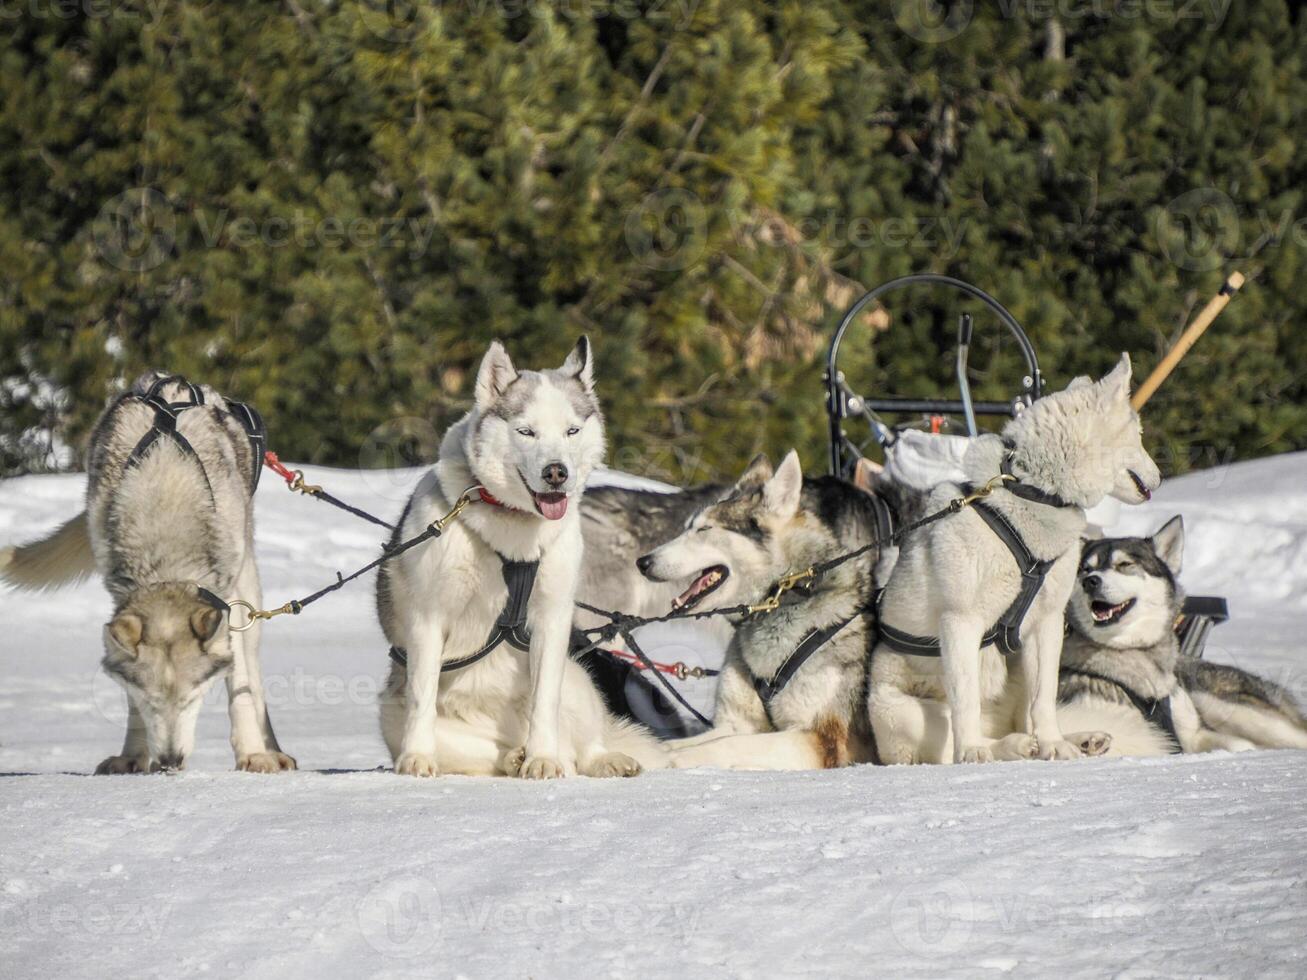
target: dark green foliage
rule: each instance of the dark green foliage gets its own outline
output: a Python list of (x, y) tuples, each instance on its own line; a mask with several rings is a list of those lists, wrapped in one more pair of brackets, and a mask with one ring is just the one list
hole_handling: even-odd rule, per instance
[[(934, 22), (926, 0), (838, 2), (460, 0), (441, 3), (141, 3), (44, 5), (5, 20), (0, 56), (0, 473), (67, 464), (47, 442), (78, 446), (107, 397), (147, 366), (183, 372), (260, 406), (283, 456), (349, 466), (416, 461), (467, 404), (477, 358), (495, 336), (525, 365), (558, 362), (581, 331), (594, 339), (617, 467), (687, 482), (730, 474), (753, 452), (798, 446), (813, 469), (825, 460), (820, 365), (829, 328), (861, 290), (908, 271), (947, 271), (993, 291), (1029, 329), (1051, 384), (1103, 370), (1128, 349), (1142, 377), (1233, 267), (1255, 277), (1146, 411), (1146, 430), (1167, 471), (1307, 446), (1303, 281), (1307, 281), (1306, 169), (1298, 144), (1307, 132), (1307, 26), (1282, 3), (1104, 5), (954, 4), (969, 20)], [(906, 395), (951, 392), (955, 298), (916, 290), (856, 328), (847, 348), (849, 376), (861, 389)], [(1015, 346), (981, 316), (973, 372), (978, 398), (1008, 397), (1020, 379)]]

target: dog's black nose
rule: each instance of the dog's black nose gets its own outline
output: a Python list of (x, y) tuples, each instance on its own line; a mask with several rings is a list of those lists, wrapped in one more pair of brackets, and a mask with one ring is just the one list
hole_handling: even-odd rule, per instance
[(637, 568), (641, 573), (647, 576), (650, 568), (651, 568), (655, 557), (651, 553), (638, 557), (636, 561)]
[(550, 487), (557, 488), (565, 484), (568, 478), (568, 471), (565, 465), (560, 462), (553, 462), (546, 465), (542, 471), (542, 478)]
[(1096, 575), (1091, 575), (1083, 578), (1081, 582), (1082, 587), (1087, 594), (1092, 595), (1097, 594), (1101, 588), (1101, 578)]

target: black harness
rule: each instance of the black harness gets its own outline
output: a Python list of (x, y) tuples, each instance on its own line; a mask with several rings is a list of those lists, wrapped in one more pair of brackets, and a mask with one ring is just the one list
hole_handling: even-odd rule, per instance
[(772, 703), (809, 659), (846, 627), (860, 616), (859, 612), (828, 626), (811, 630), (781, 665), (771, 679), (764, 679), (750, 672), (752, 684), (764, 707), (770, 721)]
[[(1020, 632), (1023, 622), (1055, 561), (1038, 559), (1031, 551), (1016, 528), (1002, 512), (978, 499), (971, 506), (1011, 553), (1021, 572), (1021, 583), (1017, 596), (996, 622), (984, 635), (981, 642), (982, 647), (996, 644), (1004, 655), (1011, 656), (1021, 650)], [(877, 611), (879, 639), (899, 653), (920, 656), (939, 656), (941, 651), (939, 637), (914, 635), (898, 629), (885, 622), (878, 612), (884, 593), (882, 589), (875, 600)], [(1004, 443), (1008, 447), (1001, 464), (1001, 474), (1010, 478), (1001, 488), (1028, 501), (1055, 507), (1068, 507), (1072, 504), (1055, 495), (1021, 482), (1012, 470), (1012, 444)], [(977, 491), (973, 484), (961, 484), (964, 496), (969, 497)]]
[[(527, 562), (511, 561), (500, 556), (503, 579), (508, 591), (508, 597), (484, 645), (468, 656), (442, 663), (441, 673), (462, 669), (482, 660), (505, 642), (521, 652), (529, 651), (530, 635), (526, 625), (528, 607), (539, 565), (538, 561)], [(389, 653), (390, 659), (407, 668), (407, 652), (402, 648), (391, 646)]]
[[(128, 456), (126, 467), (139, 466), (146, 454), (161, 438), (173, 441), (183, 453), (198, 459), (195, 450), (178, 429), (178, 421), (183, 411), (206, 405), (202, 389), (178, 374), (159, 378), (143, 393), (130, 393), (126, 397), (143, 403), (154, 411), (154, 423), (148, 432), (141, 438)], [(257, 488), (261, 474), (266, 441), (266, 428), (259, 412), (244, 402), (227, 401), (228, 411), (242, 426), (250, 442), (253, 458), (252, 462), (251, 493)], [(185, 399), (180, 401), (169, 401), (161, 395), (164, 387), (174, 383), (184, 389)], [(209, 476), (200, 467), (207, 485)]]
[(1113, 678), (1092, 671), (1070, 667), (1062, 667), (1060, 673), (1064, 675), (1078, 676), (1112, 685), (1122, 692), (1147, 721), (1160, 729), (1169, 736), (1174, 746), (1173, 753), (1181, 751), (1180, 742), (1176, 729), (1173, 716), (1170, 696), (1160, 699), (1146, 698), (1123, 683)]

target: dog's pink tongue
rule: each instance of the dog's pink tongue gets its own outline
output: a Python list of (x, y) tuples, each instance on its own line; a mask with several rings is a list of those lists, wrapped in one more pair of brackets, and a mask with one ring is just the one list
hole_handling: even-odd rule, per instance
[(537, 507), (542, 516), (551, 521), (560, 519), (565, 516), (568, 505), (568, 497), (561, 493), (538, 493), (534, 495)]

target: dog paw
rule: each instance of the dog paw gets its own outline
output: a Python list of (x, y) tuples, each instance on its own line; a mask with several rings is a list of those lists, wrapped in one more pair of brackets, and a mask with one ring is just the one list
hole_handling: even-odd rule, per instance
[(437, 759), (432, 755), (414, 752), (404, 752), (395, 761), (394, 768), (395, 774), (422, 777), (431, 777), (438, 774)]
[(596, 758), (584, 767), (583, 774), (589, 776), (598, 778), (619, 777), (632, 777), (640, 774), (643, 770), (640, 763), (626, 754), (618, 752), (610, 752)]
[(1064, 739), (1054, 741), (1040, 742), (1039, 747), (1039, 758), (1043, 760), (1069, 760), (1083, 757), (1083, 753), (1077, 745)]
[(540, 780), (560, 778), (565, 774), (563, 768), (556, 760), (546, 757), (525, 757), (518, 769), (517, 775), (521, 778), (532, 780)]
[(975, 746), (964, 746), (956, 755), (955, 761), (959, 763), (987, 763), (995, 761), (995, 755), (992, 747), (987, 745), (979, 745)]
[(1006, 736), (997, 743), (996, 750), (996, 756), (1005, 761), (1028, 760), (1037, 758), (1039, 751), (1039, 743), (1034, 736), (1022, 733), (1014, 733)]
[(292, 757), (280, 752), (259, 752), (240, 757), (237, 761), (237, 770), (242, 771), (267, 774), (296, 769), (296, 762)]
[(1112, 745), (1112, 736), (1106, 732), (1097, 731), (1095, 732), (1085, 732), (1073, 737), (1074, 742), (1085, 756), (1094, 757), (1104, 755)]
[(110, 756), (97, 765), (94, 775), (129, 774), (147, 773), (153, 771), (148, 756)]

